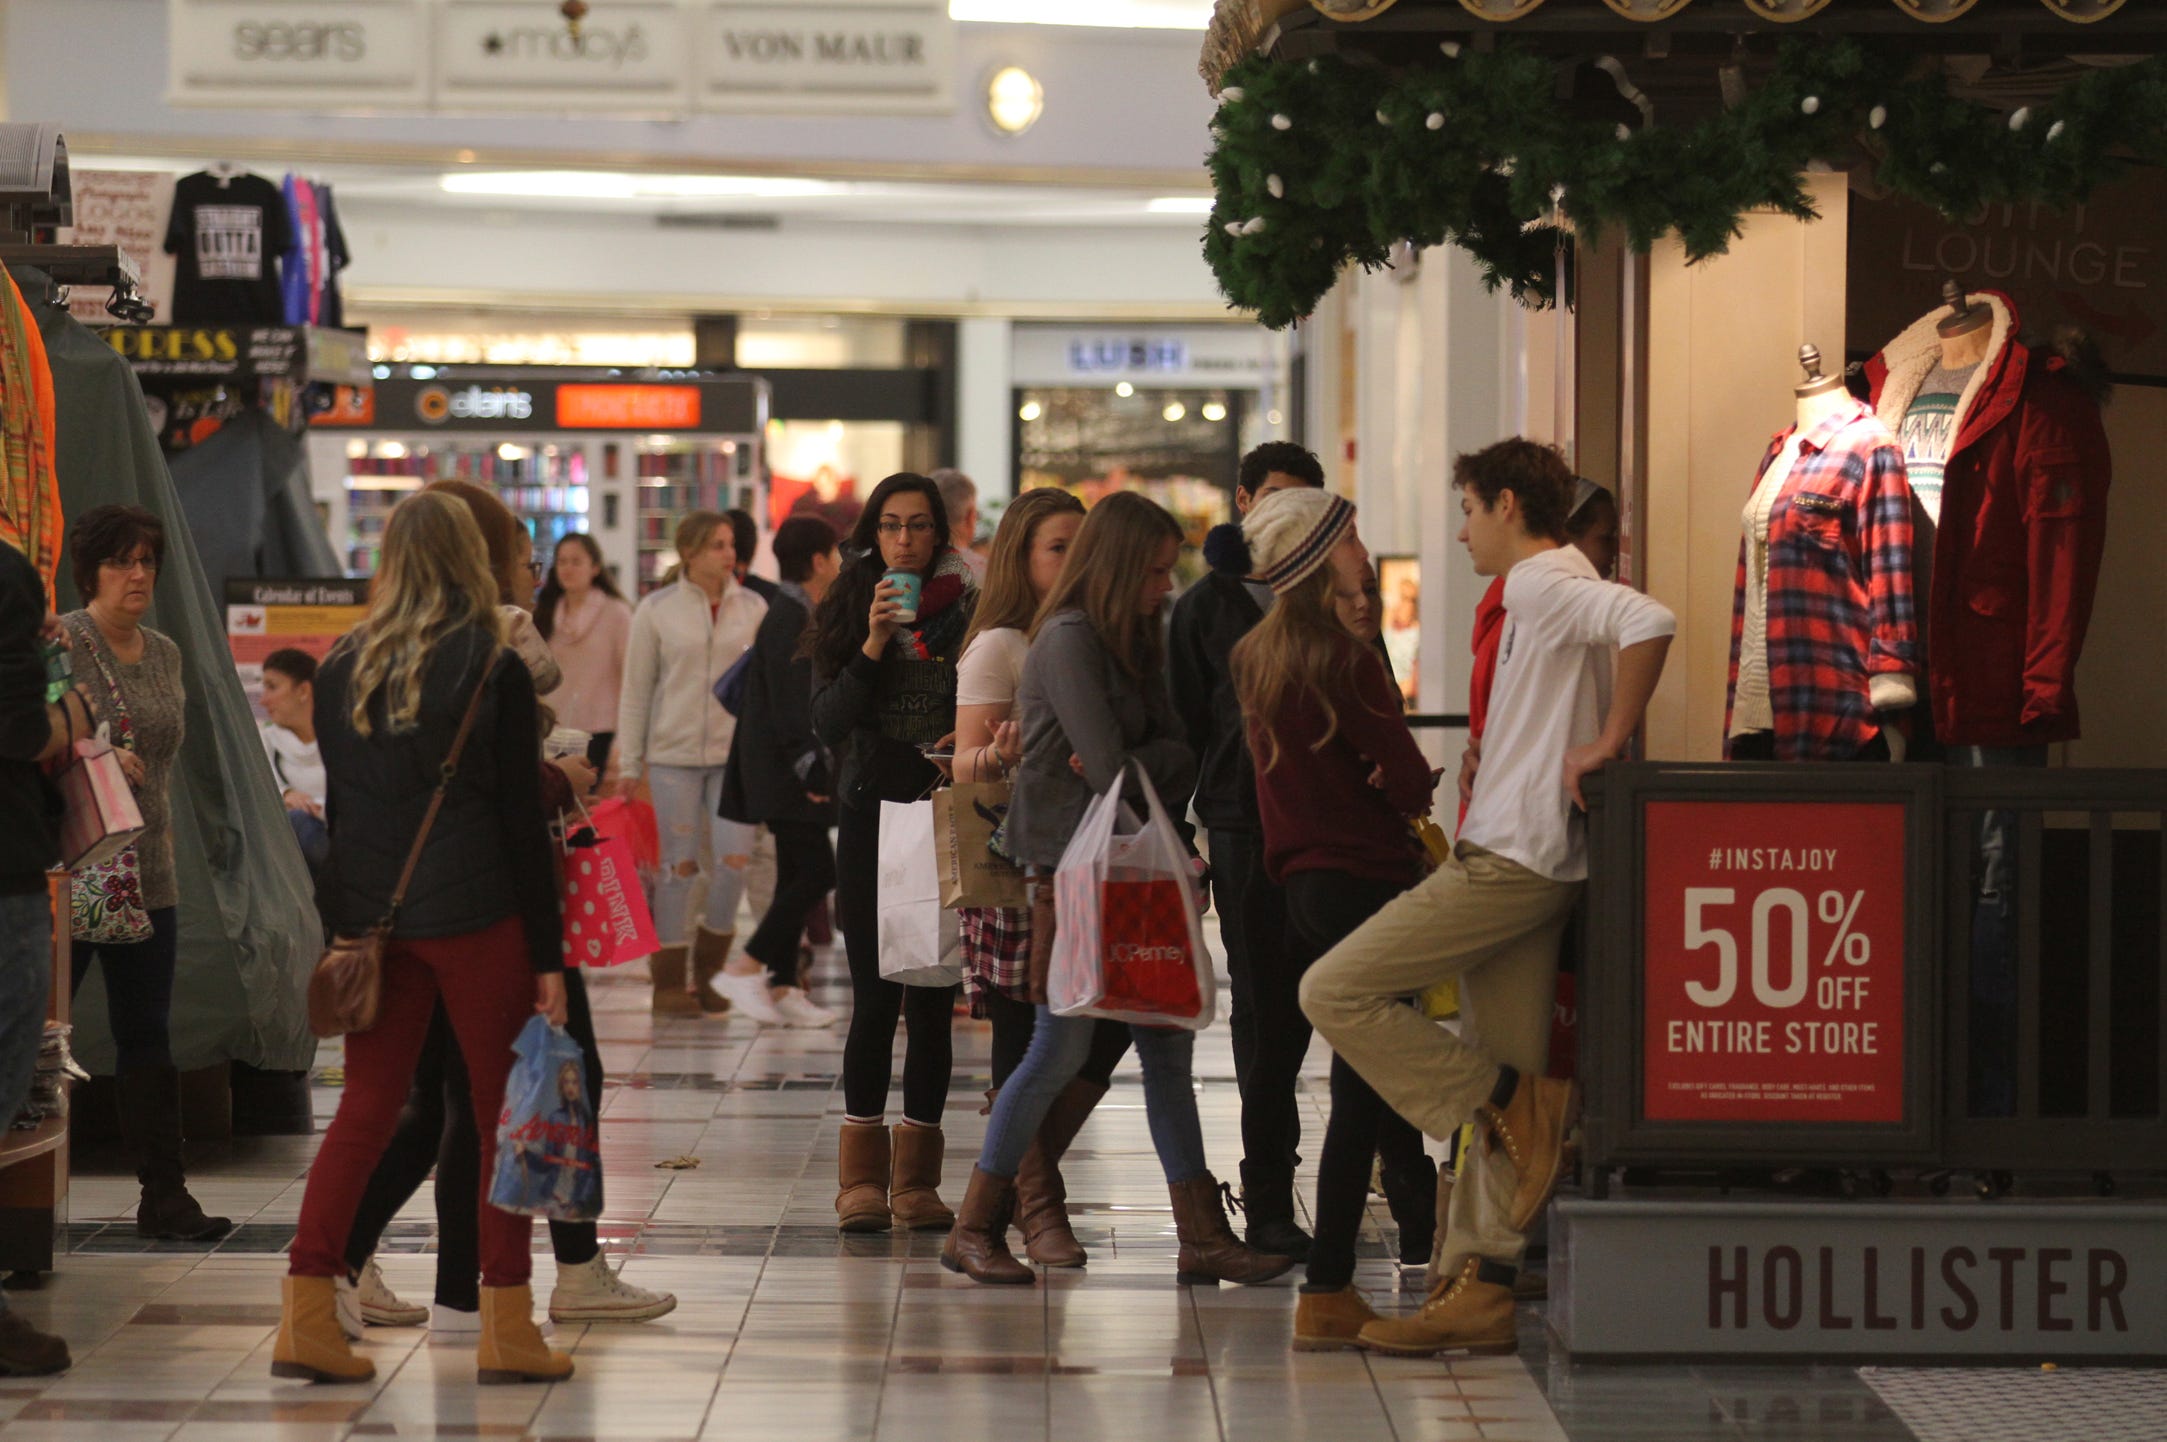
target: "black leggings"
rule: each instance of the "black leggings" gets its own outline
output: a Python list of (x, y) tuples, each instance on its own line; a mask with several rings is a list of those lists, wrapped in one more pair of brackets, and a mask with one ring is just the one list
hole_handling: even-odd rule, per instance
[[(1005, 1084), (1028, 1050), (1035, 1028), (1037, 1005), (1015, 1000), (994, 990), (985, 996), (987, 1015), (992, 1027), (991, 1080), (996, 1090)], [(1132, 1045), (1132, 1034), (1128, 1024), (1102, 1020), (1094, 1032), (1090, 1050), (1077, 1076), (1102, 1088), (1108, 1086), (1113, 1072)]]
[(1298, 1005), (1299, 982), (1307, 964), (1322, 952), (1299, 947), (1290, 925), (1286, 892), (1267, 875), (1261, 831), (1214, 829), (1209, 832), (1214, 892), (1226, 948), (1231, 995), (1229, 1020), (1239, 1095), (1244, 1201), (1251, 1219), (1292, 1218), (1294, 1174), (1301, 1131), (1296, 1096), (1299, 1074), (1311, 1042), (1312, 1028)]
[[(376, 1250), (385, 1229), (435, 1167), (438, 1256), (435, 1302), (463, 1312), (479, 1309), (479, 1236), (476, 1198), (480, 1187), (478, 1134), (471, 1104), (465, 1063), (443, 1006), (438, 1003), (397, 1130), (371, 1178), (356, 1213), (346, 1249), (347, 1270), (357, 1272)], [(603, 1075), (586, 988), (580, 970), (569, 967), (564, 974), (567, 998), (567, 1032), (583, 1049), (590, 1107), (599, 1112)], [(581, 1265), (600, 1253), (595, 1222), (550, 1222), (549, 1227), (555, 1258), (562, 1265)]]
[(74, 940), (71, 945), (71, 995), (80, 988), (94, 959), (103, 969), (108, 1021), (117, 1051), (116, 1072), (127, 1073), (173, 1066), (169, 1036), (169, 1015), (174, 986), (178, 944), (177, 907), (163, 907), (148, 912), (152, 933), (140, 941), (121, 943)]
[(924, 1125), (940, 1124), (951, 1082), (953, 1008), (959, 987), (902, 986), (880, 976), (877, 924), (878, 811), (844, 806), (838, 830), (838, 919), (845, 938), (854, 1002), (844, 1053), (845, 1113), (856, 1119), (883, 1117), (893, 1076), (893, 1047), (899, 1019), (907, 1026), (903, 1089), (903, 1117)]
[[(1320, 1159), (1313, 1245), (1307, 1267), (1307, 1284), (1314, 1289), (1338, 1289), (1351, 1284), (1355, 1267), (1355, 1248), (1367, 1199), (1372, 1157), (1382, 1152), (1387, 1170), (1430, 1166), (1420, 1132), (1388, 1107), (1350, 1065), (1335, 1055), (1330, 1072), (1331, 1109)], [(1307, 871), (1290, 874), (1285, 885), (1291, 925), (1308, 949), (1319, 956), (1346, 938), (1404, 890), (1402, 886), (1337, 872)]]
[(796, 980), (799, 958), (798, 947), (809, 916), (836, 883), (836, 864), (825, 823), (814, 821), (770, 821), (767, 826), (775, 842), (777, 880), (771, 903), (745, 947), (746, 954), (765, 965), (781, 985)]

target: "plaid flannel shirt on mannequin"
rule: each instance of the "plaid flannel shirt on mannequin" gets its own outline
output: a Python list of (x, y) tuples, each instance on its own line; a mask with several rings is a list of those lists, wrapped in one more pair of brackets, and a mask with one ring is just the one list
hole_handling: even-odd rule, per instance
[[(1767, 648), (1776, 755), (1785, 760), (1849, 760), (1883, 728), (1870, 697), (1873, 676), (1918, 676), (1919, 645), (1912, 579), (1914, 546), (1913, 503), (1898, 442), (1868, 407), (1855, 401), (1816, 425), (1806, 436), (1771, 516), (1768, 538)], [(1736, 692), (1750, 555), (1742, 541), (1734, 601), (1725, 735)], [(1788, 430), (1773, 438), (1756, 473), (1755, 486), (1793, 434)]]

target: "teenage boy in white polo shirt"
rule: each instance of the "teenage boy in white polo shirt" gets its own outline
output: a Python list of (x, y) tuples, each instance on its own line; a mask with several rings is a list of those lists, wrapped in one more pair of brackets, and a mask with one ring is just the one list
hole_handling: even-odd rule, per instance
[[(1544, 1078), (1560, 936), (1588, 873), (1579, 781), (1625, 750), (1657, 685), (1676, 624), (1671, 612), (1645, 595), (1604, 581), (1564, 536), (1575, 476), (1556, 449), (1518, 438), (1457, 458), (1453, 478), (1466, 520), (1460, 535), (1480, 575), (1505, 577), (1506, 615), (1484, 752), (1453, 860), (1382, 911), (1312, 967), (1301, 985), (1302, 1008), (1329, 1043), (1400, 1114), (1440, 1140), (1472, 1121), (1479, 1138), (1464, 1158), (1449, 1207), (1440, 1283), (1416, 1316), (1370, 1323), (1359, 1335), (1364, 1348), (1398, 1355), (1514, 1351), (1513, 1282), (1527, 1231), (1546, 1203), (1563, 1168), (1579, 1103), (1572, 1083)], [(1402, 1003), (1402, 999), (1457, 976), (1463, 1022), (1457, 1038)]]

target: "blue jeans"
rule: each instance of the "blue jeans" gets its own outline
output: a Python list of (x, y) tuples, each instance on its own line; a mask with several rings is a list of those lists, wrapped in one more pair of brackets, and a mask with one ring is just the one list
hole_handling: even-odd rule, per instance
[(704, 861), (707, 888), (701, 923), (708, 931), (733, 933), (745, 886), (745, 871), (755, 840), (755, 827), (722, 819), (718, 814), (725, 774), (724, 767), (695, 768), (649, 765), (647, 773), (659, 831), (662, 873), (655, 890), (654, 921), (661, 946), (690, 944), (693, 919), (689, 914), (695, 885), (703, 874), (702, 840), (708, 844)]
[[(0, 1129), (12, 1122), (26, 1100), (43, 1038), (51, 975), (52, 932), (49, 900), (43, 892), (33, 894), (0, 896)], [(0, 1291), (0, 1316), (7, 1312), (5, 1293)]]
[(72, 942), (71, 992), (78, 991), (94, 959), (102, 960), (109, 1024), (117, 1050), (116, 1073), (173, 1066), (168, 1028), (177, 954), (177, 907), (165, 907), (149, 911), (153, 935), (141, 941), (129, 943)]
[[(1042, 1005), (1038, 1008), (1031, 1043), (1023, 1060), (999, 1091), (978, 1166), (991, 1175), (1013, 1178), (1055, 1097), (1077, 1076), (1091, 1050), (1097, 1019), (1058, 1016)], [(1192, 1083), (1193, 1031), (1132, 1026), (1131, 1033), (1143, 1070), (1148, 1125), (1168, 1184), (1176, 1185), (1206, 1173), (1208, 1167)]]
[(321, 818), (303, 810), (293, 809), (287, 811), (287, 817), (313, 879), (321, 872), (329, 857), (330, 841), (327, 826)]
[[(2020, 815), (2011, 811), (1991, 811), (1978, 814), (1971, 870), (1974, 903), (1970, 955), (1970, 1074), (1968, 1085), (1971, 1116), (1987, 1118), (2016, 1115), (2018, 1016), (2017, 951)], [(2048, 759), (2045, 747), (2000, 748), (1949, 747), (1946, 764), (1969, 769), (1993, 767), (2043, 767)]]

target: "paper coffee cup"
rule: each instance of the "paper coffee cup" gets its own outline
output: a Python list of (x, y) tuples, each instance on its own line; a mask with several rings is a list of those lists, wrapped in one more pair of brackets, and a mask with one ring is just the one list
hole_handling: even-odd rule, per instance
[(923, 584), (922, 577), (916, 573), (892, 569), (884, 575), (883, 580), (899, 589), (900, 593), (894, 598), (899, 608), (897, 619), (904, 622), (912, 622), (917, 619)]

